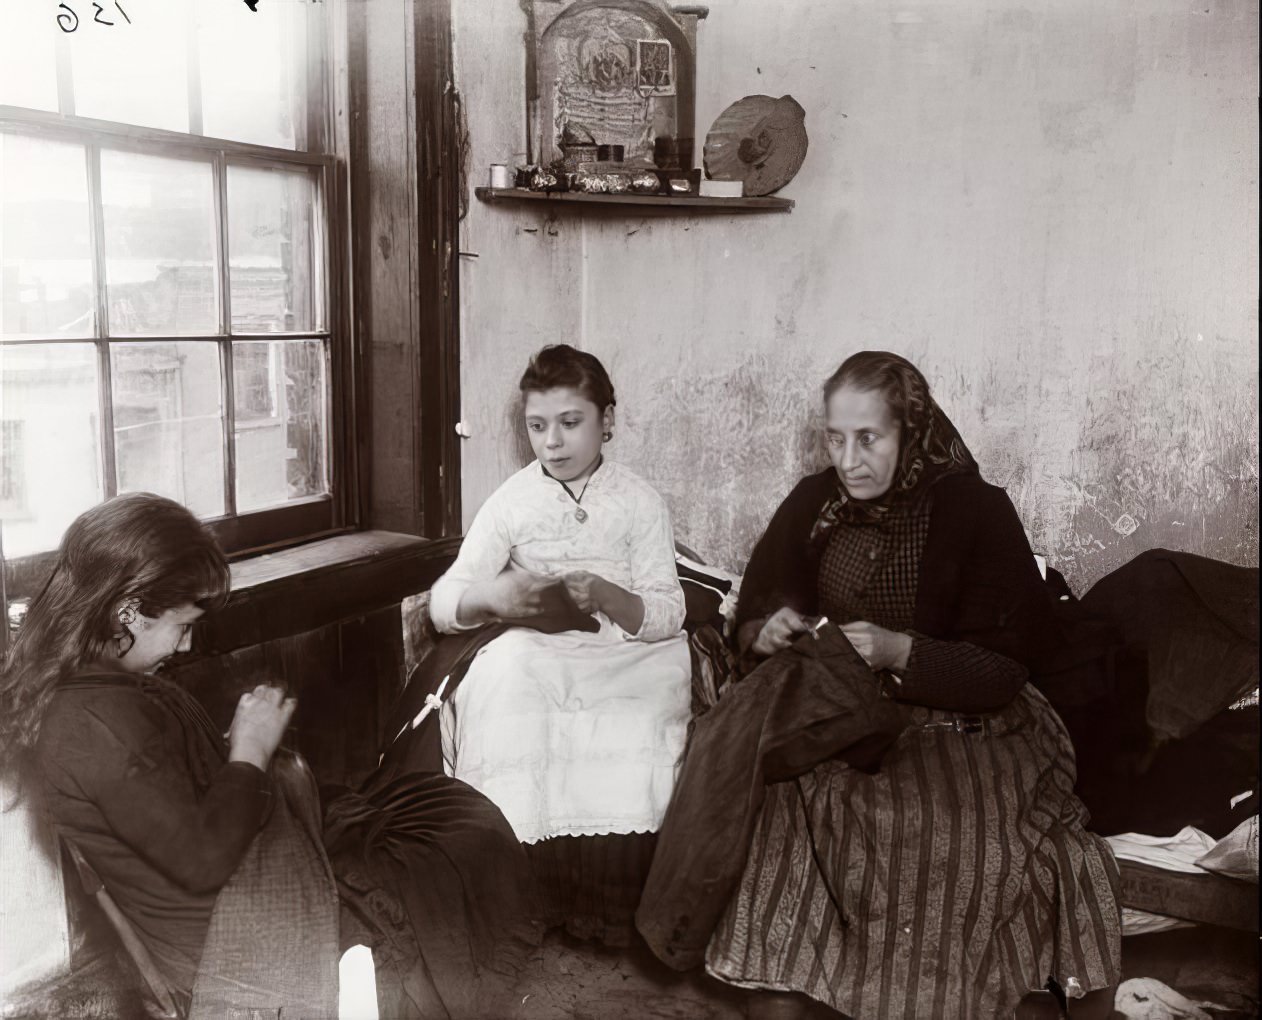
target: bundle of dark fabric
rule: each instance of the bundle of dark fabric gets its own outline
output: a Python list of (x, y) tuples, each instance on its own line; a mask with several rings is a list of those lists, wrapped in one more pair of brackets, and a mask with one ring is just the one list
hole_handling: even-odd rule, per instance
[[(1235, 795), (1255, 789), (1259, 747), (1257, 706), (1227, 710), (1258, 687), (1259, 571), (1186, 553), (1155, 549), (1143, 553), (1099, 580), (1079, 602), (1064, 597), (1059, 604), (1064, 618), (1110, 628), (1113, 635), (1093, 650), (1108, 653), (1082, 656), (1087, 666), (1060, 675), (1075, 677), (1075, 683), (1043, 688), (1070, 730), (1078, 756), (1079, 793), (1092, 813), (1094, 831), (1105, 833), (1128, 831), (1169, 834), (1189, 823), (1218, 838), (1230, 831), (1251, 807), (1230, 802)], [(1095, 676), (1078, 683), (1094, 668)]]
[(1157, 549), (1145, 552), (1097, 582), (1081, 601), (1084, 609), (1113, 623), (1121, 634), (1124, 653), (1142, 659), (1147, 679), (1146, 722), (1158, 739), (1184, 739), (1237, 700), (1258, 687), (1259, 569), (1242, 567), (1186, 553)]
[(440, 774), (392, 773), (381, 768), (356, 790), (325, 788), (324, 843), (338, 879), (343, 949), (360, 942), (373, 950), (380, 1015), (395, 1020), (473, 1020), (508, 1014), (530, 949), (539, 942), (526, 858), (507, 822), (493, 804), (465, 784)]
[(700, 717), (662, 829), (651, 873), (636, 915), (638, 929), (659, 958), (682, 970), (699, 963), (709, 938), (741, 876), (768, 784), (798, 777), (823, 761), (837, 757), (860, 769), (873, 770), (905, 726), (904, 709), (881, 695), (872, 673), (838, 628), (829, 624), (772, 657), (726, 692), (719, 710)]

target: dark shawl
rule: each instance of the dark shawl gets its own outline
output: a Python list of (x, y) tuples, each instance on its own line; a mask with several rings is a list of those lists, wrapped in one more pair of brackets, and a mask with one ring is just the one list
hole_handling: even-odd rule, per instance
[[(919, 571), (914, 618), (914, 630), (930, 638), (968, 642), (1013, 659), (1034, 671), (1066, 642), (1053, 599), (1039, 573), (1017, 513), (1004, 490), (986, 482), (973, 471), (942, 476), (921, 498), (932, 498), (929, 531)], [(788, 605), (805, 615), (818, 615), (818, 579), (821, 550), (810, 538), (822, 508), (834, 498), (839, 480), (831, 467), (801, 480), (777, 510), (751, 556), (742, 581), (736, 619), (737, 628)]]
[[(824, 388), (828, 400), (831, 386), (878, 385), (899, 426), (899, 454), (889, 489), (875, 500), (851, 500), (833, 467), (803, 479), (780, 506), (754, 550), (744, 575), (736, 622), (738, 635), (744, 625), (788, 606), (807, 616), (820, 615), (818, 590), (820, 561), (834, 528), (841, 523), (881, 529), (897, 516), (930, 513), (927, 535), (916, 573), (913, 637), (968, 643), (1030, 669), (1046, 649), (1064, 644), (1054, 617), (1053, 602), (1039, 574), (1018, 516), (1004, 491), (981, 480), (976, 461), (953, 423), (933, 398), (923, 375), (906, 359), (888, 352), (868, 351), (851, 356)], [(967, 672), (971, 665), (965, 649), (937, 649)], [(987, 671), (1021, 681), (1019, 670), (992, 660)], [(1007, 696), (1014, 696), (1017, 689), (1007, 682)]]

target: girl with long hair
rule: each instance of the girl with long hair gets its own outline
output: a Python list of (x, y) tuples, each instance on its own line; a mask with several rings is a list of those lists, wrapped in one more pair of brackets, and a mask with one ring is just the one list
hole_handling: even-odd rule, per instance
[(49, 583), (32, 603), (5, 665), (0, 693), (0, 766), (37, 797), (62, 840), (72, 845), (94, 870), (158, 968), (179, 1010), (201, 1016), (261, 1008), (323, 1016), (336, 1011), (336, 948), (363, 942), (374, 950), (381, 1015), (403, 1018), (439, 1015), (472, 1019), (494, 1014), (507, 1002), (534, 930), (526, 897), (528, 864), (508, 825), (493, 804), (465, 784), (438, 774), (372, 774), (360, 788), (337, 790), (320, 806), (310, 771), (279, 745), (297, 703), (274, 686), (261, 685), (241, 697), (226, 736), (191, 695), (158, 671), (172, 656), (189, 650), (194, 622), (225, 603), (231, 582), (228, 564), (208, 530), (187, 509), (163, 497), (139, 493), (118, 496), (82, 514), (65, 533)]

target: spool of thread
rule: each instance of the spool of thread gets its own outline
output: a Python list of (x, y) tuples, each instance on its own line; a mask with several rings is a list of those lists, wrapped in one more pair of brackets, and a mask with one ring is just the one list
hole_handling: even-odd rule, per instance
[(489, 174), (489, 183), (491, 188), (510, 188), (514, 185), (507, 166), (502, 164), (491, 164)]

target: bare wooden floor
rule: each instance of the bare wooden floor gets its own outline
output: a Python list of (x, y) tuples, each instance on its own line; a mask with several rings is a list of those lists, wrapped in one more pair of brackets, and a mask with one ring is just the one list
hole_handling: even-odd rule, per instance
[[(510, 1015), (485, 1020), (745, 1020), (744, 993), (707, 977), (699, 970), (680, 975), (658, 962), (642, 944), (634, 949), (614, 950), (551, 934), (532, 957), (521, 1000)], [(2, 1020), (129, 1020), (142, 1017), (138, 997), (131, 990), (123, 971), (107, 957), (97, 957), (69, 976), (44, 989), (37, 989), (0, 1010)]]
[(513, 1017), (523, 1020), (744, 1020), (746, 994), (706, 976), (700, 969), (681, 974), (658, 962), (642, 944), (630, 949), (615, 950), (576, 941), (560, 934), (549, 935), (532, 960), (532, 969), (524, 986), (527, 993)]
[[(522, 1000), (508, 1017), (486, 1020), (744, 1020), (746, 993), (708, 978), (699, 970), (678, 974), (656, 961), (644, 946), (617, 951), (573, 940), (563, 935), (550, 935), (532, 958)], [(1225, 1008), (1215, 1016), (1237, 1020), (1259, 1016), (1257, 940), (1247, 933), (1201, 927), (1123, 940), (1123, 977), (1153, 976), (1195, 1000), (1210, 1000)], [(119, 970), (108, 959), (97, 958), (79, 971), (0, 1010), (2, 1020), (126, 1020), (140, 1016), (138, 998), (127, 988)], [(1019, 1020), (1057, 1016), (1052, 1003), (1032, 995), (1017, 1012)]]

